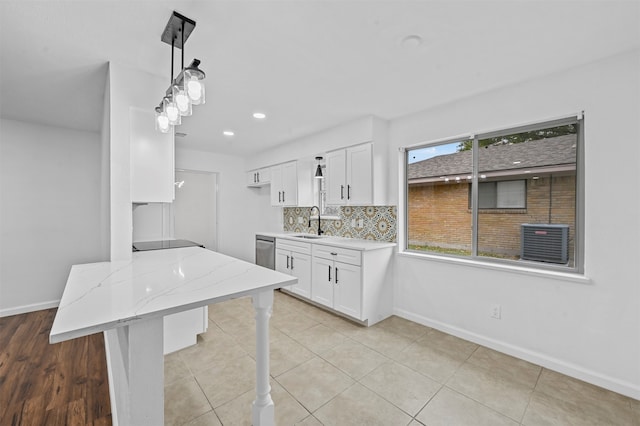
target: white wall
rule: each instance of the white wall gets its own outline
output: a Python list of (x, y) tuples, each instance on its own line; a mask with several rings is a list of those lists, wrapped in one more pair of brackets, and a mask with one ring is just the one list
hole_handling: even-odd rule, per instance
[(104, 96), (109, 96), (109, 101), (110, 173), (110, 242), (111, 260), (131, 260), (132, 228), (131, 180), (130, 115), (130, 107), (136, 107), (150, 109), (158, 104), (167, 87), (167, 83), (157, 76), (122, 66), (111, 62), (109, 66), (109, 92)]
[(254, 263), (255, 251), (255, 233), (261, 231), (276, 231), (282, 229), (277, 227), (278, 211), (282, 217), (282, 210), (278, 208), (270, 208), (269, 203), (269, 187), (261, 188), (250, 188), (246, 187), (245, 160), (240, 157), (197, 151), (181, 149), (176, 149), (176, 168), (188, 170), (214, 172), (218, 173), (218, 196), (217, 200), (218, 234), (218, 251)]
[[(640, 175), (638, 171), (640, 163), (640, 50), (600, 62), (463, 100), (392, 121), (390, 127), (391, 153), (400, 147), (463, 133), (495, 129), (585, 111), (585, 262), (587, 283), (543, 276), (530, 276), (517, 273), (401, 256), (397, 257), (395, 305), (398, 314), (636, 398), (640, 398), (640, 274), (638, 270), (640, 226)], [(502, 305), (502, 320), (489, 318), (490, 306), (495, 303)], [(398, 197), (398, 162), (392, 158), (390, 164)]]
[(0, 121), (0, 316), (9, 315), (57, 306), (72, 264), (106, 260), (102, 242), (100, 181), (101, 177), (101, 140), (99, 134), (4, 119)]

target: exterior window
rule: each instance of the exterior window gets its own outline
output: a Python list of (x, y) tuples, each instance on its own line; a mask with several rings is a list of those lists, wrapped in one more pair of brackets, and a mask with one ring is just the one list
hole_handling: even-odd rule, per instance
[[(518, 180), (514, 181), (480, 182), (478, 185), (478, 209), (522, 209), (526, 208), (526, 180)], [(469, 184), (469, 200), (468, 204), (470, 210), (472, 203), (472, 186)]]
[(503, 262), (515, 262), (546, 268), (561, 268), (580, 269), (576, 262), (576, 232), (579, 214), (578, 179), (578, 147), (581, 137), (582, 119), (574, 118), (482, 135), (465, 140), (455, 140), (406, 150), (407, 191), (406, 196), (406, 249), (410, 251), (459, 256)]

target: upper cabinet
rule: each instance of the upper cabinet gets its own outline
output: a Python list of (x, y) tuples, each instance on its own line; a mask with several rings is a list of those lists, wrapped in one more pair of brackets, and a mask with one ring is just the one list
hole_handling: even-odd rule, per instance
[(155, 130), (154, 115), (151, 111), (135, 108), (130, 108), (130, 138), (131, 160), (131, 201), (137, 203), (160, 202), (172, 202), (174, 198), (174, 132), (164, 133)]
[(297, 162), (293, 161), (270, 167), (271, 177), (271, 206), (281, 206), (285, 207), (298, 205), (298, 185)]
[(326, 156), (326, 178), (327, 204), (334, 205), (365, 205), (373, 203), (373, 165), (372, 142), (330, 152)]
[(264, 168), (258, 169), (247, 172), (247, 186), (252, 187), (259, 187), (264, 186), (269, 184), (271, 179), (271, 172), (270, 168), (266, 167)]

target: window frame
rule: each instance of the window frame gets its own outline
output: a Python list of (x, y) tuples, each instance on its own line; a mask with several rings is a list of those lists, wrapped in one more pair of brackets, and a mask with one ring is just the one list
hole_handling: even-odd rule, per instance
[[(584, 275), (584, 193), (585, 182), (584, 173), (585, 164), (584, 159), (584, 112), (559, 118), (533, 122), (529, 124), (503, 127), (497, 130), (487, 131), (481, 133), (469, 134), (425, 142), (400, 148), (399, 162), (400, 170), (400, 186), (399, 209), (403, 209), (398, 216), (402, 222), (398, 228), (399, 253), (427, 259), (461, 261), (467, 264), (476, 264), (480, 266), (502, 266), (517, 270), (540, 271), (558, 272), (562, 274), (577, 274)], [(478, 216), (480, 211), (490, 211), (494, 209), (478, 209), (478, 160), (479, 140), (557, 127), (572, 124), (576, 126), (576, 168), (574, 254), (574, 266), (559, 265), (535, 261), (499, 259), (478, 255)], [(408, 174), (408, 159), (409, 151), (417, 149), (457, 142), (472, 140), (472, 168), (471, 191), (472, 237), (471, 235), (472, 246), (471, 255), (466, 256), (422, 251), (408, 248), (409, 237)], [(527, 204), (525, 191), (525, 210)], [(496, 210), (504, 210), (507, 208), (496, 208)]]

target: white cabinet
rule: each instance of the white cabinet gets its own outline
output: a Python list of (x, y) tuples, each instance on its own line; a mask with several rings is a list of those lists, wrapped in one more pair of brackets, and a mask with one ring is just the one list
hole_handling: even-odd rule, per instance
[(373, 168), (372, 143), (367, 143), (327, 153), (326, 158), (326, 176), (327, 204), (334, 205), (364, 205), (373, 203)]
[(356, 319), (363, 320), (362, 313), (362, 289), (361, 252), (353, 250), (328, 246), (314, 245), (312, 267), (313, 274), (312, 279), (312, 300)]
[(247, 186), (252, 187), (259, 187), (269, 185), (271, 177), (271, 173), (270, 168), (266, 167), (268, 168), (263, 168), (254, 170), (247, 172)]
[(162, 133), (155, 129), (154, 116), (152, 112), (136, 108), (130, 108), (129, 112), (130, 124), (131, 178), (131, 201), (135, 203), (162, 202), (172, 202), (174, 198), (174, 132)]
[(294, 276), (298, 279), (298, 283), (284, 289), (306, 298), (311, 298), (311, 245), (308, 243), (291, 241), (276, 239), (276, 270), (280, 272)]
[(208, 306), (202, 307), (165, 316), (163, 319), (164, 326), (163, 331), (164, 337), (163, 341), (164, 355), (197, 344), (197, 335), (206, 332), (208, 328)]
[(270, 167), (271, 177), (271, 206), (281, 206), (285, 207), (292, 206), (297, 206), (298, 201), (297, 188), (298, 190), (297, 171), (297, 161), (293, 161)]

